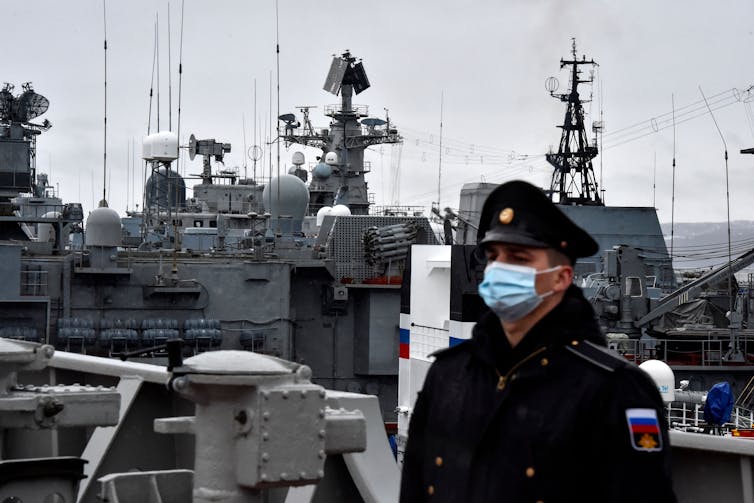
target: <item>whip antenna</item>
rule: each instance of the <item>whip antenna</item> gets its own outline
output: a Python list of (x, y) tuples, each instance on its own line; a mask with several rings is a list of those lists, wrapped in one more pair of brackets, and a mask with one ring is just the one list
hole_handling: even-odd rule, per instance
[(731, 341), (731, 350), (738, 354), (739, 352), (738, 342), (734, 335), (732, 323), (733, 314), (732, 271), (730, 216), (729, 176), (727, 143), (720, 129), (712, 110), (709, 105), (707, 99), (699, 85), (699, 90), (724, 146), (725, 175), (726, 183), (726, 199), (727, 221), (728, 255), (728, 282), (729, 304), (729, 322)]
[[(277, 67), (276, 76), (277, 102), (277, 116), (280, 117), (280, 87), (279, 83), (280, 79), (280, 57), (279, 34), (279, 15), (278, 10), (279, 4), (278, 0), (275, 1), (276, 16), (276, 63)], [(278, 178), (276, 194), (277, 200), (277, 215), (272, 215), (275, 219), (277, 231), (280, 229), (280, 225), (279, 221), (280, 217), (279, 213), (280, 199), (280, 123), (279, 119), (276, 123), (277, 165), (277, 178)]]
[[(182, 80), (182, 60), (183, 38), (184, 14), (185, 0), (183, 0), (181, 4), (181, 23), (179, 47), (179, 57), (178, 80), (178, 98), (177, 121), (177, 135), (180, 145), (180, 135), (181, 113)], [(178, 152), (178, 168), (181, 169), (180, 158), (181, 152), (179, 147)]]
[(105, 0), (103, 0), (103, 21), (104, 43), (104, 124), (103, 157), (103, 197), (99, 205), (101, 207), (107, 207), (106, 193), (107, 185), (107, 42), (106, 19), (106, 7)]
[(444, 95), (444, 91), (445, 90), (441, 91), (440, 122), (439, 147), (439, 163), (438, 168), (437, 207), (439, 212), (441, 207), (440, 201), (441, 195), (441, 185), (442, 163), (442, 151), (443, 115)]
[(172, 67), (171, 40), (170, 17), (170, 3), (168, 2), (167, 24), (168, 36), (168, 75), (169, 97), (169, 129), (172, 133)]
[(675, 116), (674, 95), (671, 93), (672, 113), (673, 135), (673, 147), (672, 170), (671, 208), (671, 247), (670, 251), (671, 263), (671, 270), (672, 268), (672, 263), (674, 255), (674, 217), (675, 195), (676, 152), (676, 127)]

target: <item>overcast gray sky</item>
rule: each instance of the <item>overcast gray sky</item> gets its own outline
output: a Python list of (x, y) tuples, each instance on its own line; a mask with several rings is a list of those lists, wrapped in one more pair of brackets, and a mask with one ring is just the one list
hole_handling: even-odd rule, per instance
[[(746, 91), (754, 82), (754, 4), (750, 1), (567, 1), (521, 0), (382, 2), (280, 0), (280, 113), (294, 111), (295, 105), (318, 105), (311, 115), (315, 126), (327, 127), (322, 107), (339, 100), (321, 89), (333, 54), (348, 49), (363, 60), (372, 86), (353, 101), (369, 105), (371, 115), (384, 117), (384, 107), (405, 138), (403, 147), (372, 147), (369, 183), (378, 204), (398, 199), (404, 205), (428, 205), (437, 198), (440, 97), (444, 93), (443, 159), (441, 205), (456, 207), (462, 183), (524, 178), (540, 185), (549, 184), (550, 172), (541, 154), (558, 143), (564, 107), (544, 90), (545, 78), (556, 75), (565, 89), (568, 75), (559, 71), (559, 59), (570, 55), (571, 37), (577, 38), (578, 52), (599, 62), (593, 101), (586, 109), (597, 117), (601, 101), (606, 128), (601, 164), (606, 203), (640, 207), (656, 203), (661, 221), (670, 221), (673, 134), (670, 126), (671, 94), (676, 102), (676, 221), (723, 221), (726, 215), (723, 145), (711, 119), (700, 107), (700, 86), (710, 99), (729, 150), (732, 219), (754, 219), (749, 198), (754, 191), (754, 156), (741, 156), (738, 150), (754, 146), (754, 126)], [(3, 2), (4, 53), (0, 80), (18, 85), (28, 81), (52, 102), (46, 117), (54, 126), (38, 140), (38, 170), (51, 172), (64, 200), (80, 200), (89, 211), (102, 193), (103, 109), (103, 23), (102, 0)], [(270, 77), (275, 68), (275, 1), (185, 1), (181, 136), (184, 143), (189, 134), (233, 143), (225, 165), (244, 167), (243, 121), (246, 125), (247, 147), (252, 146), (255, 121), (259, 138), (268, 133)], [(168, 4), (171, 26), (173, 130), (177, 128), (178, 67), (181, 1), (107, 1), (108, 75), (108, 165), (112, 170), (108, 200), (120, 213), (141, 201), (140, 183), (129, 182), (128, 143), (135, 138), (138, 149), (147, 128), (156, 13), (160, 16), (160, 129), (168, 126)], [(182, 172), (200, 173), (201, 160), (180, 167)], [(393, 184), (390, 170), (400, 158), (399, 187)], [(282, 162), (288, 167), (295, 147), (281, 149)], [(257, 87), (257, 118), (253, 110), (255, 78)], [(142, 163), (137, 164), (137, 181), (142, 179)], [(656, 196), (652, 188), (656, 155)], [(267, 173), (267, 164), (258, 166), (258, 174)], [(600, 179), (600, 157), (594, 165)], [(317, 152), (306, 151), (308, 163)]]

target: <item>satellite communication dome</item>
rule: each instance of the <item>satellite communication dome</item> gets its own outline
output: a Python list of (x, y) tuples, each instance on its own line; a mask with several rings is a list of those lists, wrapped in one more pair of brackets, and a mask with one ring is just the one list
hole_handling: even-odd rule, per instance
[(178, 158), (178, 138), (176, 134), (169, 131), (165, 131), (152, 134), (144, 138), (143, 143), (143, 151), (142, 156), (145, 160), (168, 161), (172, 161)]
[(320, 208), (317, 213), (316, 216), (316, 225), (317, 227), (321, 226), (323, 221), (324, 217), (331, 214), (332, 212), (332, 207), (328, 206), (323, 206), (325, 207)]
[(304, 164), (305, 162), (305, 157), (303, 153), (303, 152), (298, 151), (293, 153), (292, 159), (292, 163), (296, 166), (300, 166)]
[(326, 179), (330, 177), (332, 173), (332, 168), (328, 165), (320, 161), (315, 167), (312, 172), (313, 177), (321, 179)]
[(328, 165), (333, 166), (337, 166), (338, 164), (338, 156), (336, 152), (328, 152), (325, 156), (325, 163)]
[(309, 194), (305, 184), (301, 179), (293, 175), (286, 174), (277, 178), (273, 178), (263, 191), (263, 203), (266, 211), (270, 212), (274, 216), (281, 216), (290, 217), (294, 220), (302, 220), (305, 214), (309, 198)]
[(673, 370), (665, 363), (659, 360), (648, 360), (638, 366), (650, 376), (655, 383), (661, 395), (664, 402), (667, 403), (674, 401), (675, 382)]
[(333, 206), (331, 214), (335, 216), (350, 216), (351, 214), (350, 208), (346, 205), (338, 204), (338, 205)]
[(121, 245), (122, 236), (121, 225), (121, 218), (115, 210), (104, 207), (100, 207), (91, 211), (86, 221), (85, 232), (85, 246), (117, 247)]

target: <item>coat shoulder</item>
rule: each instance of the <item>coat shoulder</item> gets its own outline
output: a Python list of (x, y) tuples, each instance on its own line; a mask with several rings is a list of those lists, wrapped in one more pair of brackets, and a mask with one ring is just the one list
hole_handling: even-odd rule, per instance
[(468, 340), (467, 340), (450, 347), (437, 350), (429, 354), (428, 356), (434, 357), (439, 360), (439, 359), (443, 359), (464, 353), (468, 352), (472, 343)]
[(619, 355), (605, 347), (596, 344), (587, 340), (575, 341), (569, 343), (564, 346), (566, 350), (591, 366), (599, 368), (607, 372), (612, 373), (616, 371), (630, 366), (630, 363)]

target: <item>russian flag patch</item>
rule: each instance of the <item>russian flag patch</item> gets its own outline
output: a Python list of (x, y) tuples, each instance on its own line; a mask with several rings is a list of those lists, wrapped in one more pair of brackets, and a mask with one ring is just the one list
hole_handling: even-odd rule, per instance
[(626, 409), (626, 417), (632, 446), (635, 450), (643, 452), (653, 452), (662, 450), (662, 437), (656, 409), (642, 408)]

